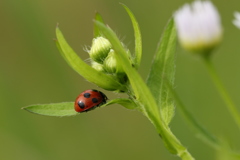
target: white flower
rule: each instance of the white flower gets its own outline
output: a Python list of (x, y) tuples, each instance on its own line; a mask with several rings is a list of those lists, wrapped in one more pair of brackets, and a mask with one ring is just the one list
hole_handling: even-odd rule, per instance
[(238, 12), (234, 12), (235, 19), (232, 21), (235, 26), (240, 29), (240, 13)]
[(186, 4), (181, 8), (179, 10), (175, 12), (174, 17), (175, 22), (178, 33), (178, 37), (181, 44), (184, 48), (189, 50), (191, 51), (204, 52), (208, 51), (212, 49), (221, 41), (222, 33), (222, 29), (220, 17), (217, 10), (214, 6), (210, 1), (197, 1), (199, 0), (195, 1), (191, 4), (192, 5)]

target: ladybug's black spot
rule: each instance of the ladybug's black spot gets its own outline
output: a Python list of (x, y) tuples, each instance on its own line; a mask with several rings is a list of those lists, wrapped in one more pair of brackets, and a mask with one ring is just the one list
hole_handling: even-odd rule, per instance
[(78, 105), (81, 109), (84, 109), (85, 108), (85, 104), (81, 101), (80, 102), (79, 100)]
[(97, 98), (93, 98), (92, 101), (93, 103), (97, 103), (98, 101), (98, 99)]
[(90, 96), (90, 93), (84, 93), (84, 97), (87, 98), (91, 97)]

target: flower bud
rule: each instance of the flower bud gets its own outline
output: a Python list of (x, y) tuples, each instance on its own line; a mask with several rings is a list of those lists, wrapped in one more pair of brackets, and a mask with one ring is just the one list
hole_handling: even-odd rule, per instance
[(218, 45), (221, 40), (222, 36), (222, 29), (220, 17), (217, 10), (213, 4), (209, 1), (194, 1), (191, 5), (187, 4), (186, 4), (175, 13), (174, 18), (176, 26), (176, 28), (178, 32), (178, 37), (181, 45), (187, 50), (199, 53), (207, 53), (213, 49), (216, 45)]
[(96, 69), (98, 71), (103, 72), (104, 70), (103, 65), (94, 61), (92, 61), (91, 64), (92, 68)]
[(120, 65), (116, 58), (116, 52), (115, 54), (114, 50), (111, 49), (106, 59), (105, 60), (103, 66), (104, 64), (104, 68), (106, 72), (111, 73), (115, 73), (119, 74), (124, 73), (124, 71), (121, 65), (121, 63)]
[(103, 62), (108, 55), (108, 54), (110, 51), (111, 47), (112, 47), (110, 42), (105, 38), (101, 37), (96, 37), (98, 38), (94, 38), (92, 44), (91, 49), (89, 53), (90, 57), (92, 60), (101, 64), (103, 64)]

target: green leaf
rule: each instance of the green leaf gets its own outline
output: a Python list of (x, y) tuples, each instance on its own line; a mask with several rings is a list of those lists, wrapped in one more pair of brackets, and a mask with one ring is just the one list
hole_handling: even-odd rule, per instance
[(40, 104), (32, 105), (22, 108), (23, 109), (32, 113), (39, 114), (39, 115), (52, 116), (62, 117), (65, 116), (73, 116), (79, 114), (74, 109), (74, 102), (62, 102), (64, 103), (60, 103), (44, 104)]
[(119, 104), (123, 106), (128, 109), (138, 109), (136, 105), (132, 100), (123, 98), (117, 98), (119, 99), (114, 99), (109, 101), (105, 104), (104, 104), (100, 107), (104, 107), (112, 104)]
[[(61, 103), (43, 104), (30, 105), (30, 106), (25, 107), (21, 108), (23, 109), (32, 113), (33, 113), (46, 116), (55, 116), (59, 117), (68, 116), (74, 116), (79, 114), (81, 113), (76, 112), (74, 108), (74, 102), (63, 102)], [(137, 109), (137, 107), (133, 101), (129, 99), (121, 98), (117, 99), (114, 99), (109, 101), (105, 104), (104, 104), (99, 107), (104, 107), (113, 104), (119, 104), (123, 106), (128, 109)]]
[(137, 21), (135, 17), (131, 11), (126, 5), (122, 4), (120, 4), (124, 7), (128, 14), (131, 19), (134, 31), (135, 39), (135, 53), (134, 58), (135, 58), (134, 60), (135, 68), (138, 68), (140, 66), (142, 54), (142, 42), (140, 29)]
[[(97, 26), (98, 25), (94, 25), (94, 38), (101, 36), (101, 34)], [(100, 22), (103, 23), (104, 23), (102, 16), (97, 12), (95, 16), (95, 20)]]
[(111, 76), (109, 75), (107, 75), (94, 69), (83, 61), (83, 60), (79, 58), (79, 57), (70, 46), (69, 46), (61, 32), (59, 28), (57, 26), (56, 30), (57, 42), (56, 40), (57, 48), (58, 46), (60, 52), (64, 58), (72, 68), (87, 80), (91, 82), (104, 89), (109, 90), (118, 90), (125, 91), (125, 86), (124, 86)]
[(169, 90), (167, 85), (165, 85), (166, 81), (167, 81), (172, 87), (174, 83), (175, 69), (175, 60), (176, 38), (176, 30), (175, 28), (173, 19), (171, 19), (166, 27), (164, 32), (158, 45), (157, 51), (153, 60), (152, 67), (151, 65), (151, 70), (148, 76), (147, 83), (148, 86), (157, 103), (158, 107), (160, 108), (159, 112), (160, 112), (166, 124), (169, 124), (171, 120), (174, 115), (174, 109), (175, 111), (174, 103), (171, 97), (171, 94)]

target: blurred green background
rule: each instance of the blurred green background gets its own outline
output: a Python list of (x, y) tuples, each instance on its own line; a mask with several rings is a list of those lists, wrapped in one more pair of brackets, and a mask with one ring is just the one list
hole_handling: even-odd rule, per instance
[[(100, 12), (104, 18), (105, 22), (112, 27), (133, 52), (134, 46), (133, 32), (130, 20), (123, 8), (119, 4), (119, 0), (22, 0), (0, 0), (0, 17), (1, 21), (0, 30), (0, 140), (0, 160), (24, 160), (28, 159), (41, 160), (113, 160), (174, 160), (179, 158), (169, 154), (151, 123), (139, 112), (126, 109), (118, 105), (114, 105), (98, 109), (79, 116), (60, 118), (35, 115), (22, 110), (21, 107), (34, 104), (74, 101), (78, 94), (84, 90), (93, 88), (98, 89), (95, 85), (89, 83), (70, 68), (60, 55), (53, 40), (55, 36), (55, 27), (58, 23), (68, 42), (83, 59), (88, 59), (87, 53), (83, 51), (83, 47), (91, 45), (93, 33), (93, 19), (96, 11)], [(188, 108), (198, 120), (219, 137), (227, 139), (232, 148), (240, 148), (240, 140), (237, 128), (212, 84), (202, 63), (197, 57), (184, 52), (179, 46), (178, 48), (177, 59), (176, 90)], [(240, 9), (240, 0), (219, 1), (213, 0), (221, 15), (224, 29), (224, 40), (213, 56), (214, 63), (224, 83), (237, 105), (240, 106), (240, 100), (239, 96), (240, 84), (239, 62), (240, 58), (240, 31), (232, 25), (233, 12)], [(182, 0), (171, 0), (167, 1), (161, 0), (120, 0), (133, 11), (139, 23), (142, 32), (143, 42), (143, 60), (140, 69), (140, 73), (145, 80), (160, 36), (168, 20), (176, 9), (188, 1)], [(175, 116), (171, 124), (172, 130), (193, 155), (197, 159), (212, 160), (216, 159), (216, 152), (200, 140), (195, 135), (185, 122), (177, 107)], [(123, 96), (104, 91), (110, 99)]]

